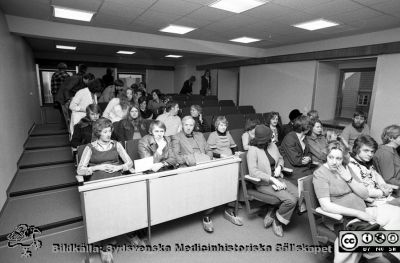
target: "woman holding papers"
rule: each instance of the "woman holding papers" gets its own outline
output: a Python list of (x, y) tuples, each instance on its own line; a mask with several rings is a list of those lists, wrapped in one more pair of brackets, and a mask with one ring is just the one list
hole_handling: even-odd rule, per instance
[(165, 136), (166, 128), (165, 124), (159, 120), (155, 120), (151, 122), (149, 129), (149, 134), (140, 139), (138, 147), (139, 154), (141, 158), (153, 157), (153, 165), (151, 169), (152, 171), (156, 172), (163, 168), (177, 165), (177, 161), (173, 151), (171, 142), (170, 138)]

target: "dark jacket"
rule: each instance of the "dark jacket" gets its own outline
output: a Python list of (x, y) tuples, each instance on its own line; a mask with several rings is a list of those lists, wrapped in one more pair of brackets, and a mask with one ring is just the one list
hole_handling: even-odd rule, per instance
[(90, 143), (92, 139), (92, 121), (90, 121), (88, 117), (85, 117), (81, 119), (79, 123), (77, 123), (74, 127), (74, 132), (72, 138), (70, 142), (71, 143), (71, 147), (76, 148), (81, 145), (84, 145)]
[(311, 174), (313, 173), (311, 166), (312, 161), (307, 164), (302, 164), (302, 158), (306, 156), (311, 156), (309, 146), (306, 139), (304, 139), (305, 147), (304, 152), (303, 150), (296, 132), (292, 131), (286, 135), (284, 139), (281, 144), (281, 153), (284, 159), (285, 168), (286, 167), (293, 169), (293, 174), (292, 178), (288, 178), (297, 185), (297, 179)]
[(177, 160), (175, 154), (174, 155), (171, 139), (168, 137), (164, 137), (165, 141), (166, 139), (167, 144), (164, 148), (161, 155), (157, 152), (157, 148), (158, 148), (157, 144), (154, 139), (153, 135), (147, 135), (145, 136), (139, 140), (138, 146), (138, 150), (140, 157), (140, 158), (144, 158), (153, 156), (154, 162), (155, 163), (163, 162), (167, 162), (170, 165), (174, 166), (177, 164)]
[(83, 76), (81, 74), (77, 74), (67, 78), (65, 80), (61, 85), (59, 89), (56, 94), (55, 99), (57, 101), (62, 105), (63, 105), (70, 99), (75, 96), (76, 92), (85, 87), (86, 85), (83, 80)]
[(210, 127), (204, 117), (202, 120), (202, 124), (201, 122), (200, 124), (199, 117), (194, 117), (195, 122), (194, 131), (203, 133), (206, 132), (210, 132)]
[(201, 85), (200, 94), (204, 96), (207, 95), (207, 91), (211, 89), (211, 77), (209, 78), (209, 82), (205, 76), (202, 76), (201, 79)]
[[(135, 131), (133, 124), (130, 121), (126, 119), (122, 119), (121, 121), (116, 122), (113, 124), (114, 128), (114, 130), (112, 134), (112, 139), (122, 142), (121, 141), (133, 140), (134, 131)], [(142, 119), (142, 121), (139, 125), (138, 130), (141, 136), (143, 137), (148, 134), (148, 126), (146, 121)]]
[(290, 122), (287, 124), (283, 125), (282, 130), (282, 134), (283, 138), (288, 134), (293, 131), (293, 124), (294, 123)]
[(186, 80), (183, 85), (182, 90), (181, 88), (180, 94), (191, 94), (192, 92), (192, 88), (193, 82), (189, 81), (191, 80)]

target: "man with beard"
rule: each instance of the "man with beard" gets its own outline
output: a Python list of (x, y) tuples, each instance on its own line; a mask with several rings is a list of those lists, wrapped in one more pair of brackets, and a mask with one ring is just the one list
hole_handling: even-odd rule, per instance
[(365, 113), (360, 111), (356, 111), (353, 116), (353, 120), (351, 124), (347, 125), (342, 132), (341, 137), (342, 141), (345, 145), (347, 147), (351, 150), (352, 150), (354, 143), (355, 139), (361, 135), (369, 135), (370, 131), (368, 125), (366, 125), (366, 117)]

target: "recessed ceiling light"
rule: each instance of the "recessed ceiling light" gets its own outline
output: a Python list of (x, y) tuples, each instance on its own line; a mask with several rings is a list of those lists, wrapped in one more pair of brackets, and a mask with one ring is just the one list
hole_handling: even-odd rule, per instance
[(310, 21), (297, 24), (293, 25), (292, 26), (304, 29), (309, 30), (311, 31), (330, 27), (339, 25), (338, 23), (330, 21), (323, 19), (318, 19), (316, 20)]
[(90, 22), (95, 12), (82, 10), (75, 9), (58, 6), (53, 5), (53, 13), (54, 17), (68, 19)]
[(172, 24), (168, 26), (159, 30), (159, 31), (164, 32), (179, 34), (185, 34), (196, 29), (196, 28), (182, 26), (176, 25), (172, 25)]
[(269, 1), (255, 0), (220, 0), (208, 5), (212, 7), (236, 13), (240, 13), (256, 7), (264, 4)]
[(230, 41), (242, 43), (250, 43), (260, 41), (261, 39), (252, 38), (248, 37), (239, 37), (241, 38), (231, 39)]
[(122, 54), (131, 55), (135, 53), (134, 51), (125, 51), (121, 50), (116, 53), (118, 54)]
[(59, 49), (72, 50), (76, 50), (76, 46), (72, 46), (60, 45), (56, 45), (56, 48)]
[(175, 55), (169, 54), (171, 55), (167, 55), (164, 57), (173, 58), (180, 58), (183, 56), (181, 55)]

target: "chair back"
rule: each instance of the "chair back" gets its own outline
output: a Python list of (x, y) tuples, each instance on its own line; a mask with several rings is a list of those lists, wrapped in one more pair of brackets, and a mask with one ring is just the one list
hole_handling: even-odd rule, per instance
[(244, 151), (242, 141), (242, 134), (244, 133), (244, 129), (240, 128), (241, 129), (235, 129), (229, 130), (229, 132), (231, 135), (238, 148), (239, 151)]
[(133, 140), (129, 140), (125, 142), (125, 148), (127, 153), (130, 157), (132, 161), (139, 159), (140, 159), (140, 157), (138, 149), (138, 143), (140, 139), (135, 139)]

